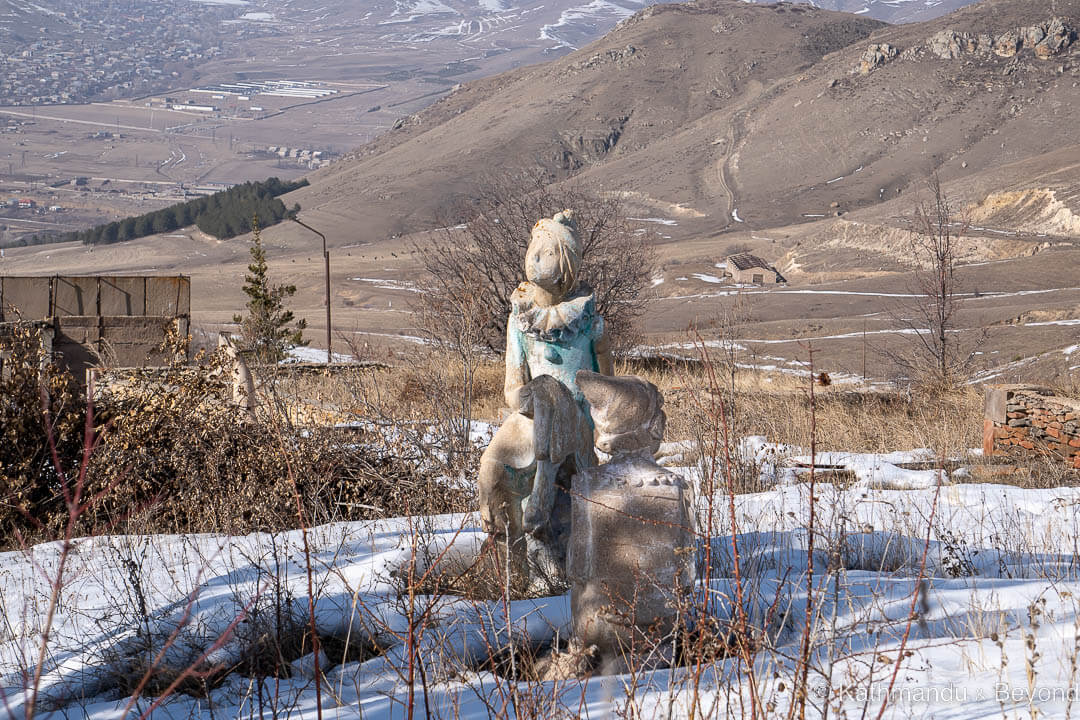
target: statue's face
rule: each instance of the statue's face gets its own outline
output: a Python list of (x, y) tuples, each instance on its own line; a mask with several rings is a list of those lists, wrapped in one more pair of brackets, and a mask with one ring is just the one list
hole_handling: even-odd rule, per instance
[(529, 245), (525, 262), (525, 269), (527, 279), (544, 290), (555, 295), (561, 295), (566, 281), (557, 242), (549, 241), (539, 238)]

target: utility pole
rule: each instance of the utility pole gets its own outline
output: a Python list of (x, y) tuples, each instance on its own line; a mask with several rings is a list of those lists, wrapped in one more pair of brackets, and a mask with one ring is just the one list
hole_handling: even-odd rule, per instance
[(325, 292), (326, 322), (327, 366), (332, 362), (332, 336), (331, 313), (330, 258), (326, 243), (326, 238), (324, 234), (313, 228), (300, 220), (295, 215), (291, 215), (290, 219), (310, 231), (320, 236), (322, 240), (325, 274)]
[(863, 383), (865, 384), (867, 377), (866, 352), (866, 330), (867, 322), (864, 317), (862, 337), (862, 373)]

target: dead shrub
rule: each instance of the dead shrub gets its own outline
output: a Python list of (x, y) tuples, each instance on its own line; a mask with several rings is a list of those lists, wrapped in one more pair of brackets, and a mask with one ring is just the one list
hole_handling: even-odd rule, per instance
[(52, 455), (53, 449), (62, 468), (77, 468), (82, 448), (82, 432), (85, 420), (85, 401), (74, 379), (44, 355), (41, 330), (29, 322), (10, 326), (0, 336), (0, 549), (9, 545), (19, 536), (27, 543), (55, 536), (60, 530), (65, 507)]
[[(394, 420), (390, 425), (368, 422), (349, 428), (294, 426), (275, 409), (278, 403), (271, 397), (256, 421), (248, 420), (230, 402), (229, 371), (217, 353), (199, 357), (195, 367), (180, 362), (161, 368), (145, 368), (102, 388), (95, 402), (94, 429), (95, 444), (88, 465), (84, 496), (95, 500), (79, 518), (79, 533), (130, 531), (148, 533), (276, 531), (298, 527), (297, 494), (310, 523), (468, 510), (472, 493), (441, 463), (437, 452), (428, 452), (431, 434)], [(50, 427), (62, 468), (77, 468), (81, 457), (85, 408), (73, 379), (49, 363), (42, 365), (35, 334), (29, 328), (4, 340), (4, 374), (2, 382), (0, 469), (0, 548), (55, 538), (68, 515), (49, 450)], [(48, 415), (42, 409), (42, 397), (47, 397)]]

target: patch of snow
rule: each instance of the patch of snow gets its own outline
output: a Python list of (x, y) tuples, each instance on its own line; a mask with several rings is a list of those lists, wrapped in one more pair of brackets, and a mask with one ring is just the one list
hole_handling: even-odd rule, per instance
[(693, 273), (692, 276), (704, 282), (708, 283), (717, 284), (721, 284), (724, 282), (723, 279), (712, 275), (700, 273)]
[(1080, 325), (1080, 318), (1075, 319), (1023, 323), (1023, 326), (1027, 327), (1044, 326), (1071, 326)]
[(599, 20), (610, 20), (621, 21), (633, 15), (635, 11), (608, 0), (592, 0), (586, 4), (572, 7), (561, 12), (559, 19), (554, 23), (542, 25), (538, 39), (555, 44), (549, 49), (554, 50), (564, 48), (574, 50), (578, 49), (568, 38), (580, 33), (580, 28), (594, 29)]
[(379, 26), (409, 23), (425, 16), (436, 15), (460, 15), (457, 11), (438, 0), (395, 0), (395, 8), (391, 15), (391, 19), (379, 23)]
[[(322, 363), (326, 362), (327, 356), (326, 350), (308, 346), (294, 346), (288, 350), (288, 357), (281, 362), (286, 363)], [(354, 361), (353, 355), (347, 354), (343, 354), (331, 352), (331, 361), (335, 363), (350, 363)]]
[(731, 215), (734, 221), (740, 223), (745, 222), (739, 217), (737, 208), (732, 208)]
[(373, 284), (380, 289), (405, 291), (418, 293), (423, 292), (411, 282), (387, 279), (356, 277), (350, 277), (348, 280)]
[[(870, 454), (827, 452), (817, 454), (815, 458), (815, 466), (835, 466), (853, 472), (857, 479), (856, 487), (862, 487), (909, 490), (931, 488), (938, 484), (948, 484), (945, 472), (935, 470), (908, 470), (897, 467), (896, 463), (906, 463), (931, 461), (935, 459), (933, 452), (924, 450), (884, 454)], [(810, 466), (810, 456), (796, 456), (793, 461)]]
[(665, 218), (651, 217), (628, 217), (627, 220), (633, 221), (654, 223), (669, 226), (677, 226), (677, 221)]

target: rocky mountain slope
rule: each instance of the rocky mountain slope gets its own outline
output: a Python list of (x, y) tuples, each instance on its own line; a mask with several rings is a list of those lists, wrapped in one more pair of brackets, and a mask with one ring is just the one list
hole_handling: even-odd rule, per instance
[[(411, 232), (429, 227), (434, 216), (468, 195), (474, 184), (494, 169), (541, 169), (556, 179), (612, 168), (620, 177), (617, 182), (604, 182), (613, 189), (632, 189), (676, 203), (691, 198), (696, 179), (659, 180), (655, 166), (643, 173), (626, 165), (654, 155), (704, 121), (715, 127), (699, 136), (700, 146), (687, 148), (695, 155), (712, 146), (735, 109), (779, 82), (809, 70), (827, 54), (848, 46), (884, 27), (880, 22), (803, 6), (758, 6), (727, 0), (714, 0), (690, 5), (655, 5), (625, 21), (601, 40), (554, 62), (524, 68), (468, 84), (416, 115), (402, 119), (395, 130), (359, 150), (352, 157), (312, 177), (312, 186), (295, 198), (307, 209), (334, 216), (374, 234)], [(673, 154), (665, 164), (682, 164)]]
[(338, 164), (312, 177), (312, 186), (295, 194), (305, 209), (350, 232), (350, 242), (427, 229), (470, 193), (476, 183), (495, 170), (540, 169), (556, 181), (572, 176), (630, 196), (647, 208), (699, 219), (682, 225), (686, 232), (777, 227), (880, 205), (913, 189), (935, 171), (948, 183), (1040, 155), (1052, 166), (1054, 149), (1080, 142), (1080, 127), (1070, 109), (1080, 106), (1080, 0), (986, 0), (930, 22), (891, 26), (863, 17), (792, 4), (755, 5), (729, 0), (706, 0), (683, 5), (655, 5), (635, 14), (602, 39), (559, 60), (469, 83)]

